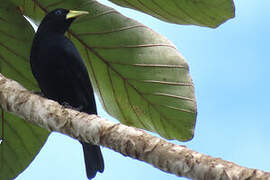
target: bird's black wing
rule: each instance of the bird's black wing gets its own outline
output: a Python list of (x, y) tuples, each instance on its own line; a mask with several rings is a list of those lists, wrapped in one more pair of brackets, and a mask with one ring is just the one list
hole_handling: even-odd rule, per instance
[[(65, 70), (66, 70), (65, 74), (69, 74), (71, 82), (71, 86), (78, 95), (76, 96), (82, 106), (82, 111), (91, 114), (97, 114), (96, 106), (95, 102), (93, 89), (89, 78), (87, 70), (80, 55), (77, 50), (71, 42), (71, 41), (65, 38), (66, 42), (63, 49), (63, 55), (65, 58), (66, 63), (65, 64)], [(97, 171), (103, 172), (104, 168), (104, 161), (100, 149), (100, 147), (81, 142), (83, 146), (85, 158), (85, 161), (87, 172), (88, 179), (94, 177)]]
[[(96, 105), (94, 97), (94, 93), (91, 84), (87, 70), (79, 53), (71, 41), (63, 36), (49, 37), (41, 43), (33, 54), (31, 61), (32, 69), (41, 89), (45, 96), (58, 102), (63, 104), (64, 103), (75, 108), (79, 108), (79, 110), (90, 114), (97, 114)], [(104, 161), (100, 149), (100, 147), (82, 142), (84, 152), (87, 176), (91, 179), (95, 176), (97, 171), (103, 172), (104, 168)]]
[(87, 70), (81, 57), (75, 46), (73, 45), (71, 41), (63, 36), (57, 36), (53, 37), (49, 37), (41, 42), (43, 43), (37, 45), (37, 48), (31, 54), (31, 64), (33, 73), (37, 80), (42, 91), (47, 98), (52, 99), (62, 104), (67, 104), (75, 108), (79, 108), (79, 110), (90, 114), (97, 114), (96, 106), (95, 102), (93, 89), (91, 84)]
[[(65, 41), (63, 47), (60, 51), (64, 52), (60, 52), (62, 61), (63, 61), (64, 66), (63, 73), (68, 77), (66, 77), (70, 82), (69, 81), (70, 85), (69, 88), (71, 88), (74, 96), (76, 97), (76, 101), (74, 103), (75, 107), (78, 104), (81, 109), (81, 111), (91, 114), (97, 114), (96, 105), (94, 97), (94, 92), (92, 87), (91, 84), (87, 70), (81, 57), (79, 53), (75, 47), (71, 42), (69, 39), (65, 39)], [(72, 103), (69, 105), (73, 106), (73, 102), (69, 102)]]

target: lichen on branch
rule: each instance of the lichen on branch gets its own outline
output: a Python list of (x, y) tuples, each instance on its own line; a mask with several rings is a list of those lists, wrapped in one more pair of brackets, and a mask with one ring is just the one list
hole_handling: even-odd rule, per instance
[(231, 162), (225, 161), (219, 158), (214, 158), (191, 150), (184, 146), (176, 145), (154, 136), (150, 135), (143, 130), (118, 123), (114, 123), (107, 120), (96, 115), (91, 115), (71, 109), (65, 108), (54, 101), (43, 98), (28, 91), (16, 82), (7, 78), (0, 74), (0, 106), (5, 110), (17, 115), (29, 122), (52, 131), (57, 131), (79, 140), (107, 147), (127, 156), (152, 164), (153, 166), (169, 173), (193, 179), (203, 180), (207, 179), (238, 180), (255, 179), (270, 180), (270, 173), (259, 170), (243, 167)]

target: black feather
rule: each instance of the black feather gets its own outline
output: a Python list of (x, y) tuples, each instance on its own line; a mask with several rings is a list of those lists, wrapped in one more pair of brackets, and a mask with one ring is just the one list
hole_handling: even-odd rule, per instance
[[(66, 19), (66, 15), (70, 12), (64, 9), (57, 9), (47, 14), (39, 26), (34, 38), (31, 51), (30, 62), (33, 74), (39, 85), (43, 94), (48, 98), (56, 101), (62, 104), (67, 104), (72, 107), (90, 114), (97, 114), (96, 106), (94, 96), (94, 94), (88, 74), (87, 70), (81, 57), (78, 51), (71, 41), (65, 37), (65, 33), (75, 18)], [(83, 147), (84, 152), (87, 176), (90, 179), (96, 176), (97, 171), (103, 172), (104, 168), (104, 161), (99, 147), (95, 145), (91, 145), (86, 143), (81, 142)]]

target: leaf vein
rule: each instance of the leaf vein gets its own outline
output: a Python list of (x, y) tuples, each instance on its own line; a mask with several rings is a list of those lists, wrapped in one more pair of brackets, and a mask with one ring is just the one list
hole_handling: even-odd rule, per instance
[[(178, 16), (174, 14), (169, 11), (167, 11), (167, 10), (162, 8), (156, 1), (152, 0), (151, 0), (154, 4), (164, 12), (168, 14), (167, 15), (171, 16), (173, 18), (179, 19), (179, 17)], [(182, 21), (187, 24), (189, 24), (189, 22), (182, 18), (181, 17), (181, 21)], [(164, 17), (168, 20), (170, 19), (168, 17)]]
[(113, 94), (113, 96), (115, 100), (120, 111), (123, 118), (126, 122), (128, 122), (127, 118), (124, 113), (123, 110), (120, 105), (118, 98), (117, 98), (115, 89), (113, 83), (112, 77), (111, 77), (112, 75), (109, 69), (109, 66), (106, 67), (109, 78), (109, 81), (111, 85)]
[(7, 120), (6, 123), (7, 127), (11, 128), (10, 129), (17, 138), (21, 143), (21, 144), (23, 148), (24, 149), (25, 149), (29, 156), (30, 155), (31, 157), (31, 151), (29, 151), (24, 141), (19, 134), (16, 129), (15, 130)]
[(124, 80), (124, 87), (127, 95), (127, 99), (130, 106), (132, 110), (136, 116), (142, 127), (146, 128), (145, 124), (143, 122), (140, 117), (137, 113), (137, 112), (134, 108), (134, 107), (131, 102), (129, 93), (128, 92), (127, 82), (128, 81)]
[(129, 48), (140, 48), (155, 47), (169, 47), (175, 49), (176, 49), (176, 47), (172, 45), (168, 44), (140, 44), (136, 45), (132, 45), (116, 46), (87, 46), (90, 47), (93, 49), (114, 49)]
[(85, 16), (88, 18), (82, 18), (77, 20), (72, 23), (75, 24), (79, 24), (83, 22), (91, 20), (99, 17), (113, 13), (119, 14), (120, 13), (115, 10), (109, 10), (107, 11), (106, 11), (102, 13), (98, 14), (94, 16), (87, 16), (89, 17)]
[[(9, 161), (6, 160), (6, 158), (3, 158), (3, 164), (7, 166), (4, 166), (8, 168), (8, 169), (11, 173), (9, 174), (16, 174), (13, 168), (11, 168), (13, 167), (9, 165)], [(1, 170), (4, 169), (2, 166), (1, 169)], [(2, 150), (3, 152), (3, 149)], [(2, 164), (1, 163), (1, 165), (2, 165)]]
[[(167, 107), (167, 108), (172, 109), (183, 112), (191, 113), (192, 114), (196, 114), (196, 111), (191, 110), (182, 108), (175, 107), (162, 104), (153, 104), (155, 105)], [(170, 118), (165, 118), (168, 119)]]
[(13, 50), (6, 46), (2, 43), (0, 41), (0, 46), (1, 46), (7, 50), (11, 53), (18, 57), (22, 58), (23, 60), (27, 62), (28, 61), (27, 58), (17, 53)]
[[(156, 11), (152, 9), (148, 6), (145, 5), (141, 0), (137, 0), (143, 7), (151, 12), (152, 12), (161, 17), (165, 17), (163, 16), (159, 13)], [(147, 11), (144, 12), (149, 13)], [(166, 16), (165, 18), (167, 18)]]
[(101, 91), (100, 86), (97, 80), (93, 66), (88, 52), (88, 50), (85, 46), (86, 55), (87, 57), (87, 61), (89, 65), (91, 70), (93, 73), (93, 77), (98, 89), (99, 89), (99, 93), (102, 100), (102, 102), (104, 109), (108, 112), (109, 112), (107, 108), (107, 107), (104, 102), (105, 102), (104, 99), (103, 95)]
[(66, 1), (67, 0), (61, 0), (57, 2), (54, 2), (45, 6), (46, 10), (47, 9), (50, 7), (59, 5)]
[(12, 69), (18, 74), (20, 75), (20, 77), (24, 79), (34, 86), (37, 87), (37, 84), (34, 83), (29, 79), (22, 73), (18, 70), (15, 68), (17, 67), (15, 67), (0, 54), (0, 59), (2, 59), (6, 64), (8, 66)]
[[(186, 86), (190, 86), (194, 87), (193, 83), (185, 82), (172, 82), (164, 81), (150, 80), (141, 80), (141, 82), (150, 83), (155, 83), (162, 84), (173, 85)], [(139, 79), (138, 81), (140, 81)]]
[(4, 35), (8, 36), (10, 38), (20, 42), (26, 42), (16, 37), (11, 34), (8, 33), (1, 30), (0, 29), (0, 33), (2, 33)]
[(117, 32), (119, 32), (132, 29), (136, 28), (140, 28), (141, 27), (145, 28), (145, 26), (143, 25), (133, 25), (135, 26), (121, 27), (123, 28), (114, 29), (109, 31), (97, 32), (92, 32), (80, 33), (76, 35), (80, 36), (95, 35), (100, 35), (112, 33)]
[(108, 61), (108, 63), (113, 64), (123, 65), (130, 66), (145, 67), (152, 67), (167, 68), (182, 68), (188, 70), (190, 69), (185, 65), (164, 64), (146, 64), (140, 63), (134, 64), (124, 63), (120, 62)]
[(187, 97), (181, 96), (170, 94), (158, 92), (154, 92), (156, 93), (144, 93), (142, 94), (146, 95), (161, 96), (174, 98), (184, 100), (190, 101), (194, 102), (194, 99), (193, 98), (189, 98)]
[[(181, 10), (186, 16), (187, 17), (194, 22), (196, 22), (200, 24), (202, 23), (203, 25), (203, 21), (202, 21), (195, 17), (197, 16), (194, 16), (194, 17), (188, 13), (185, 9), (180, 6), (177, 2), (180, 2), (178, 1), (173, 0), (173, 1), (177, 8), (179, 8), (179, 10)], [(188, 24), (190, 23), (189, 21)]]
[(22, 168), (23, 166), (17, 153), (16, 152), (8, 142), (7, 140), (5, 143), (6, 144), (2, 144), (7, 146), (6, 147), (10, 150), (9, 151), (13, 156), (15, 156), (16, 161), (17, 159), (16, 163), (20, 165)]

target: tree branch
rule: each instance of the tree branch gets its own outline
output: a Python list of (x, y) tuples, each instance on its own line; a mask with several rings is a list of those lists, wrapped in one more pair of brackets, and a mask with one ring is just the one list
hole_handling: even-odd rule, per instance
[(270, 173), (259, 170), (242, 167), (231, 162), (225, 161), (219, 158), (215, 158), (201, 154), (197, 152), (190, 150), (184, 146), (176, 145), (165, 141), (161, 139), (150, 135), (140, 129), (126, 126), (119, 123), (114, 123), (104, 119), (95, 115), (90, 115), (70, 109), (64, 108), (56, 102), (52, 101), (31, 93), (16, 82), (6, 78), (0, 73), (0, 106), (5, 110), (13, 113), (21, 117), (31, 123), (38, 125), (51, 131), (57, 131), (77, 139), (87, 142), (108, 147), (122, 154), (151, 164), (155, 167), (172, 174), (189, 178), (203, 180), (208, 180), (212, 179), (221, 180), (248, 180), (257, 179), (270, 180)]

